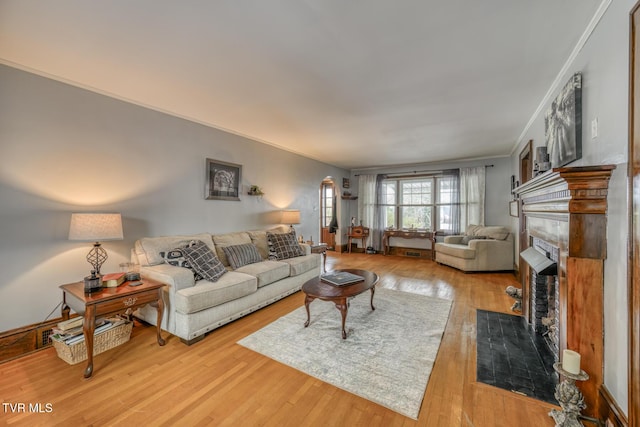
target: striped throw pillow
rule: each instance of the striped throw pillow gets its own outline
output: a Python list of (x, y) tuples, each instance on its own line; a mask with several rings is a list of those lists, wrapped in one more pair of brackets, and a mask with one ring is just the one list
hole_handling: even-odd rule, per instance
[(246, 265), (262, 261), (261, 257), (256, 246), (250, 243), (245, 244), (236, 245), (221, 247), (228, 260), (230, 265), (234, 270)]

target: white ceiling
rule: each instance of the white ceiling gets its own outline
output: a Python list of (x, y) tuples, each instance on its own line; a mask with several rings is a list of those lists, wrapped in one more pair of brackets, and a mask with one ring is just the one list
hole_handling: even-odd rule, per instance
[(508, 155), (603, 2), (597, 0), (153, 0), (0, 0), (0, 62), (245, 136), (345, 168), (421, 163)]

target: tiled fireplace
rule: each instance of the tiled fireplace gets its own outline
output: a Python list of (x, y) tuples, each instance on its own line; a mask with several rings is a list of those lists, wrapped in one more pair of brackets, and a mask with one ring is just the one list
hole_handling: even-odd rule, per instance
[(578, 384), (588, 406), (583, 414), (596, 417), (601, 405), (599, 390), (603, 382), (603, 271), (606, 254), (606, 222), (608, 182), (614, 165), (588, 167), (556, 168), (532, 179), (516, 189), (520, 202), (520, 251), (527, 249), (536, 257), (539, 253), (549, 260), (547, 264), (555, 264), (557, 271), (545, 270), (541, 272), (520, 258), (520, 274), (522, 281), (522, 314), (532, 329), (544, 335), (546, 342), (558, 359), (563, 350), (568, 348), (580, 353), (582, 358), (581, 366), (591, 378)]

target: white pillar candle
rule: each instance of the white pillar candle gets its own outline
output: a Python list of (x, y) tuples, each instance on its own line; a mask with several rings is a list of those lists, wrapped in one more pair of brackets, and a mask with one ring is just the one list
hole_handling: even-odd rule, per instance
[(580, 361), (581, 357), (579, 353), (568, 349), (563, 350), (562, 369), (572, 374), (577, 375), (581, 373), (580, 365)]

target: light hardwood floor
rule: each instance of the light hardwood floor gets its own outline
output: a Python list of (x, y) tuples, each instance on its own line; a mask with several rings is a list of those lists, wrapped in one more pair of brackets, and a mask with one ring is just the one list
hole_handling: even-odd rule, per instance
[[(422, 405), (418, 422), (315, 379), (236, 344), (238, 340), (304, 304), (303, 294), (298, 293), (210, 333), (205, 339), (190, 347), (164, 332), (168, 344), (161, 348), (155, 342), (155, 328), (136, 324), (131, 341), (96, 357), (93, 377), (87, 380), (81, 377), (86, 364), (68, 365), (56, 356), (55, 350), (51, 348), (0, 365), (0, 395), (4, 403), (25, 403), (27, 412), (12, 412), (5, 404), (0, 415), (0, 425), (135, 425), (298, 426), (554, 426), (553, 421), (547, 414), (554, 406), (476, 382), (475, 343), (476, 308), (510, 313), (512, 301), (504, 292), (505, 287), (518, 284), (511, 273), (488, 273), (466, 274), (431, 261), (391, 256), (356, 254), (329, 253), (327, 269), (360, 268), (376, 271), (381, 278), (378, 286), (449, 299), (454, 303)], [(28, 405), (42, 403), (42, 413), (29, 413)]]

